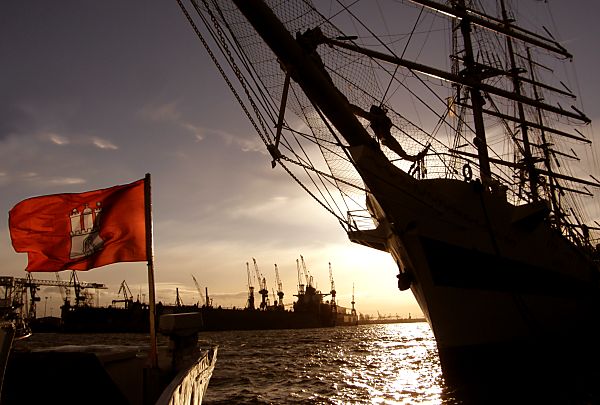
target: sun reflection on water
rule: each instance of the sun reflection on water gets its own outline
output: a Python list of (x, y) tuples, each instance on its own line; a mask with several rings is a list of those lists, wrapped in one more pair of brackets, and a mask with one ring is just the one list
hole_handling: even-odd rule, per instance
[(277, 404), (281, 403), (298, 404), (433, 404), (446, 403), (447, 395), (437, 354), (437, 347), (432, 333), (427, 323), (398, 323), (301, 330), (241, 332), (214, 335), (221, 339), (219, 364), (212, 378), (206, 399), (207, 404)]
[[(358, 329), (354, 332), (375, 335), (346, 341), (358, 342), (350, 347), (341, 342), (335, 352), (337, 359), (343, 359), (344, 363), (339, 369), (339, 382), (336, 386), (338, 395), (331, 399), (334, 403), (365, 402), (376, 404), (441, 403), (442, 386), (443, 380), (434, 339), (428, 325), (423, 323), (413, 324), (390, 324), (374, 325), (370, 328)], [(331, 356), (333, 351), (326, 353)]]

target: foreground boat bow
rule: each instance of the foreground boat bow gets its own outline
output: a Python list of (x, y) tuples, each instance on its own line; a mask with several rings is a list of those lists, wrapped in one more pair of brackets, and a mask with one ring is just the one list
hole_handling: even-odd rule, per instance
[[(74, 404), (83, 402), (91, 404), (124, 404), (197, 405), (201, 403), (216, 363), (217, 346), (201, 350), (198, 346), (199, 313), (182, 314), (162, 315), (161, 320), (161, 330), (170, 337), (170, 347), (159, 352), (159, 369), (148, 368), (148, 356), (141, 350), (145, 348), (128, 345), (89, 344), (85, 345), (68, 345), (32, 348), (15, 347), (10, 354), (1, 397), (1, 404), (28, 403), (53, 403)], [(36, 383), (36, 390), (31, 389), (31, 380), (22, 377), (34, 371), (42, 376)], [(68, 390), (61, 388), (67, 386)]]

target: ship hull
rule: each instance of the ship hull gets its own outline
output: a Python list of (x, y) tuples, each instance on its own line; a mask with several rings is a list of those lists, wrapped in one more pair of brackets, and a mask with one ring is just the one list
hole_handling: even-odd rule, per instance
[(354, 151), (361, 174), (370, 191), (367, 204), (378, 226), (376, 230), (348, 232), (352, 241), (389, 252), (399, 265), (401, 285), (409, 286), (429, 323), (437, 341), (442, 367), (455, 368), (456, 364), (467, 365), (469, 358), (474, 366), (523, 363), (527, 356), (556, 358), (561, 354), (555, 349), (566, 344), (584, 345), (586, 350), (596, 349), (596, 345), (587, 344), (599, 336), (596, 322), (600, 313), (598, 269), (590, 257), (549, 226), (546, 220), (544, 206), (534, 204), (516, 207), (508, 203), (500, 191), (485, 190), (479, 183), (439, 179), (418, 181), (386, 162), (381, 161), (366, 148)]
[(282, 329), (294, 329), (313, 328), (356, 325), (358, 321), (356, 317), (352, 318), (347, 316), (337, 316), (331, 312), (329, 306), (325, 306), (322, 312), (315, 313), (311, 312), (291, 311), (275, 309), (265, 311), (257, 310), (222, 308), (202, 308), (204, 330), (216, 331), (235, 330), (259, 330)]
[[(201, 312), (203, 323), (201, 330), (206, 331), (249, 330), (293, 329), (358, 325), (358, 318), (347, 314), (345, 309), (334, 313), (329, 305), (323, 303), (319, 311), (289, 311), (281, 309), (259, 310), (213, 307), (183, 306), (182, 307), (158, 305), (157, 310), (158, 316), (164, 314), (186, 312)], [(55, 331), (71, 333), (147, 333), (149, 329), (149, 313), (147, 308), (132, 306), (130, 308), (76, 307), (63, 308), (61, 324)]]

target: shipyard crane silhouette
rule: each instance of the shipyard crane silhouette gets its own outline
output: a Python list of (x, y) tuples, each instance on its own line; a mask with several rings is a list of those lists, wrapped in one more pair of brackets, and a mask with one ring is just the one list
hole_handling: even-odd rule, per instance
[(36, 318), (36, 303), (40, 301), (40, 297), (36, 295), (39, 288), (34, 282), (31, 273), (28, 273), (26, 280), (27, 280), (23, 286), (24, 287), (24, 291), (28, 289), (30, 294), (30, 304), (28, 313), (27, 318), (32, 319)]
[(129, 308), (133, 301), (133, 295), (130, 289), (125, 280), (123, 280), (118, 291), (117, 295), (122, 297), (123, 298), (119, 299), (112, 300), (112, 304), (120, 303), (124, 303), (125, 309)]
[(299, 279), (299, 283), (301, 283), (300, 268), (302, 268), (303, 273), (307, 283), (305, 287), (301, 284), (299, 284), (299, 288), (303, 290), (301, 292), (299, 289), (298, 300), (295, 305), (295, 309), (298, 305), (304, 306), (304, 305), (309, 307), (318, 308), (322, 302), (323, 298), (329, 295), (329, 293), (325, 294), (318, 290), (313, 283), (313, 278), (310, 274), (305, 263), (304, 259), (302, 255), (300, 255), (300, 265), (297, 260), (298, 275)]
[(70, 277), (69, 283), (73, 288), (75, 295), (75, 306), (79, 306), (86, 305), (89, 301), (89, 295), (83, 292), (84, 288), (81, 282), (79, 282), (78, 277), (76, 271), (72, 271)]
[(278, 300), (277, 304), (280, 308), (284, 306), (283, 300), (284, 294), (282, 286), (282, 282), (281, 282), (277, 264), (274, 265), (275, 268), (275, 272), (277, 285), (277, 294)]
[(303, 282), (302, 281), (302, 274), (299, 259), (296, 259), (297, 268), (298, 284), (298, 296), (303, 295), (304, 295), (305, 291), (305, 286)]
[(304, 274), (306, 279), (306, 283), (307, 287), (313, 287), (313, 278), (312, 276), (307, 269), (305, 262), (302, 255), (300, 255), (300, 258), (303, 271)]
[[(91, 289), (97, 290), (102, 289), (107, 289), (107, 285), (100, 283), (92, 283), (79, 281), (76, 270), (71, 270), (70, 281), (54, 280), (31, 279), (31, 283), (38, 287), (45, 286), (57, 286), (65, 288), (67, 292), (69, 288), (73, 289), (75, 296), (75, 306), (88, 305), (89, 301), (89, 294), (84, 293), (86, 290)], [(69, 302), (65, 302), (65, 304), (70, 304)], [(68, 293), (66, 295), (68, 298)]]
[(255, 310), (254, 297), (254, 287), (252, 284), (252, 278), (248, 262), (246, 262), (247, 271), (248, 287), (248, 293), (247, 308), (251, 310)]
[(193, 274), (191, 275), (194, 282), (196, 288), (198, 292), (200, 297), (199, 306), (206, 304), (206, 306), (209, 306), (209, 304), (208, 300), (205, 299), (204, 295), (201, 290), (201, 288), (194, 275)]
[(60, 277), (59, 272), (55, 272), (56, 279), (61, 285), (58, 286), (61, 297), (63, 303), (66, 303), (70, 298), (70, 289), (62, 285), (62, 281)]
[(329, 273), (330, 285), (331, 291), (330, 289), (331, 298), (330, 302), (331, 306), (331, 311), (337, 313), (336, 294), (335, 286), (332, 271), (332, 267), (330, 261), (329, 264)]
[(179, 293), (179, 289), (177, 287), (176, 289), (176, 301), (175, 303), (176, 307), (180, 307), (184, 306), (184, 305)]
[[(70, 281), (62, 281), (58, 276), (56, 280), (51, 280), (35, 279), (29, 274), (24, 278), (6, 276), (0, 277), (0, 287), (3, 287), (4, 293), (4, 301), (11, 306), (22, 308), (21, 315), (23, 318), (30, 319), (36, 318), (36, 303), (41, 300), (37, 293), (41, 287), (57, 286), (64, 289), (65, 293), (65, 305), (70, 305), (67, 292), (69, 288), (73, 288), (75, 292), (75, 305), (83, 305), (88, 298), (82, 292), (82, 290), (92, 288), (96, 290), (108, 288), (104, 284), (83, 282), (79, 281), (73, 270)], [(29, 295), (29, 302), (27, 302), (27, 295)], [(27, 303), (29, 308), (25, 310)]]
[(262, 299), (260, 305), (260, 309), (263, 310), (267, 309), (269, 301), (268, 296), (268, 290), (266, 286), (266, 278), (261, 275), (255, 258), (251, 258), (253, 259), (254, 266), (259, 284), (259, 289), (260, 287), (259, 293), (262, 297)]
[(353, 282), (352, 294), (352, 298), (351, 305), (352, 305), (351, 310), (351, 315), (353, 318), (358, 320), (356, 311), (355, 307), (354, 284)]

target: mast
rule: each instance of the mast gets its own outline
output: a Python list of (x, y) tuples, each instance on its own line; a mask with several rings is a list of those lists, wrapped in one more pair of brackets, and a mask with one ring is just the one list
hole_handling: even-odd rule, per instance
[[(484, 124), (483, 115), (483, 109), (484, 101), (480, 89), (481, 79), (478, 73), (479, 68), (476, 65), (473, 53), (473, 48), (471, 38), (471, 27), (470, 20), (466, 14), (461, 20), (459, 25), (463, 38), (464, 49), (465, 55), (464, 60), (465, 68), (463, 73), (472, 78), (474, 83), (469, 89), (471, 100), (475, 130), (475, 138), (473, 141), (477, 149), (480, 168), (480, 176), (482, 183), (486, 184), (491, 178), (491, 171)], [(466, 8), (464, 0), (458, 0), (453, 6), (459, 10), (466, 10)]]
[[(270, 8), (261, 0), (233, 0), (236, 6), (279, 59), (283, 68), (303, 89), (310, 100), (328, 119), (350, 145), (355, 146), (374, 144), (374, 140), (358, 120), (348, 100), (333, 84), (316, 51), (317, 47), (322, 44), (342, 48), (361, 53), (367, 56), (399, 65), (420, 73), (467, 86), (470, 92), (474, 114), (475, 140), (482, 179), (491, 176), (490, 162), (486, 139), (483, 114), (488, 112), (483, 109), (484, 101), (482, 92), (491, 94), (585, 122), (589, 122), (588, 118), (579, 111), (572, 112), (556, 106), (502, 89), (483, 81), (488, 73), (483, 71), (475, 61), (471, 36), (472, 19), (481, 27), (482, 14), (475, 14), (465, 6), (465, 0), (453, 0), (452, 12), (448, 14), (460, 19), (460, 25), (465, 48), (465, 69), (458, 75), (370, 49), (362, 48), (353, 43), (324, 36), (318, 28), (297, 35), (298, 39), (294, 38)], [(523, 40), (540, 46), (538, 37), (511, 25), (509, 33), (505, 32), (505, 25), (502, 21), (485, 16), (488, 22), (485, 27)], [(447, 7), (435, 2), (417, 0), (418, 3), (426, 2), (428, 7), (435, 7), (443, 12)], [(562, 48), (553, 47), (552, 51), (564, 55)], [(499, 70), (493, 74), (508, 74)], [(545, 46), (549, 43), (557, 44), (547, 40)], [(514, 35), (517, 31), (522, 34)]]
[[(380, 149), (376, 139), (383, 139), (364, 120), (371, 121), (364, 109), (379, 90), (369, 87), (377, 77), (361, 61), (374, 59), (373, 72), (391, 73), (388, 63), (407, 69), (412, 75), (447, 82), (461, 91), (451, 104), (470, 109), (468, 123), (460, 119), (452, 125), (432, 106), (426, 106), (441, 119), (439, 125), (446, 125), (459, 135), (452, 147), (416, 125), (407, 133), (393, 123), (393, 137), (409, 136), (410, 148), (433, 138), (449, 149), (432, 148), (431, 157), (435, 155), (446, 167), (445, 177), (460, 178), (453, 161), (476, 162), (481, 180), (487, 187), (502, 181), (502, 188), (510, 191), (510, 202), (517, 205), (542, 199), (551, 201), (557, 220), (568, 226), (573, 217), (565, 210), (561, 217), (560, 204), (570, 205), (571, 201), (560, 201), (564, 192), (592, 195), (585, 186), (599, 187), (600, 182), (579, 179), (562, 170), (556, 159), (559, 155), (576, 160), (575, 152), (568, 154), (555, 150), (551, 135), (591, 143), (579, 130), (571, 134), (562, 124), (569, 118), (587, 124), (590, 119), (574, 106), (569, 107), (547, 100), (543, 96), (552, 94), (564, 98), (576, 98), (565, 85), (557, 86), (530, 75), (526, 52), (529, 47), (549, 51), (540, 56), (570, 58), (570, 54), (547, 32), (547, 36), (523, 29), (514, 21), (506, 0), (497, 0), (499, 16), (495, 17), (475, 9), (476, 0), (410, 0), (443, 14), (443, 18), (452, 19), (460, 52), (453, 59), (456, 63), (450, 71), (431, 63), (427, 65), (398, 55), (382, 41), (377, 45), (360, 45), (360, 36), (345, 35), (309, 4), (299, 1), (300, 9), (287, 9), (286, 2), (273, 4), (272, 10), (265, 0), (231, 0), (238, 10), (226, 10), (236, 19), (243, 15), (243, 25), (227, 27), (241, 53), (240, 61), (262, 61), (263, 44), (275, 55), (263, 67), (236, 76), (247, 85), (274, 89), (271, 114), (258, 109), (255, 113), (259, 120), (274, 121), (272, 134), (262, 138), (275, 160), (282, 155), (278, 150), (283, 133), (298, 140), (319, 145), (325, 161), (352, 165), (364, 182), (371, 168), (354, 161), (356, 146), (365, 146), (375, 154), (370, 161), (387, 160), (403, 170), (396, 162), (386, 157), (387, 149)], [(315, 136), (309, 139), (285, 125), (283, 111), (286, 107), (299, 114), (308, 109), (316, 114), (302, 117)], [(518, 147), (516, 161), (505, 156), (504, 144), (496, 143), (496, 118), (486, 122), (491, 117), (499, 118)], [(343, 181), (342, 169), (329, 167), (337, 187), (358, 187)], [(248, 37), (246, 21), (253, 27), (252, 32), (262, 38), (260, 50), (248, 46), (257, 39)], [(558, 115), (556, 128), (541, 119), (547, 115)], [(395, 121), (413, 123), (392, 107)], [(335, 71), (344, 57), (352, 69)], [(299, 96), (287, 94), (297, 85), (302, 90)], [(523, 183), (514, 182), (514, 172), (522, 173)], [(300, 162), (302, 158), (294, 147), (289, 150)], [(440, 92), (424, 83), (440, 100)], [(256, 74), (267, 83), (252, 82)], [(298, 282), (299, 293), (309, 282)], [(506, 59), (498, 59), (498, 52), (504, 52)], [(254, 96), (246, 91), (252, 105)], [(315, 170), (316, 176), (328, 176)], [(223, 12), (215, 5), (215, 13)], [(324, 204), (328, 204), (327, 197), (322, 197)], [(239, 62), (233, 60), (234, 70)]]
[[(520, 125), (523, 143), (523, 151), (525, 167), (528, 173), (528, 177), (532, 201), (536, 201), (539, 198), (537, 189), (538, 179), (538, 175), (536, 171), (532, 155), (528, 132), (528, 127), (526, 123), (526, 116), (522, 102), (517, 102), (518, 114), (522, 124)], [(522, 71), (516, 64), (512, 40), (510, 36), (506, 36), (506, 41), (511, 70), (512, 81), (514, 90), (517, 95), (521, 96), (521, 83), (519, 75)], [(510, 20), (507, 13), (504, 0), (500, 0), (503, 21), (507, 29), (510, 29)]]
[(470, 22), (486, 29), (500, 33), (507, 36), (527, 42), (535, 46), (557, 54), (568, 59), (572, 59), (572, 55), (556, 41), (547, 38), (519, 27), (513, 26), (507, 26), (501, 21), (495, 18), (473, 9), (465, 7), (463, 0), (452, 0), (462, 4), (462, 7), (449, 6), (430, 0), (410, 0), (411, 2), (416, 3), (433, 10), (460, 19), (469, 19)]
[[(545, 132), (542, 128), (540, 131), (540, 135), (542, 142), (542, 150), (544, 154), (544, 163), (548, 172), (550, 196), (552, 206), (552, 210), (556, 216), (560, 215), (560, 207), (556, 193), (556, 180), (553, 173), (550, 161), (550, 153)], [(535, 78), (534, 67), (529, 48), (527, 48), (527, 56), (530, 74), (531, 79), (535, 82)], [(538, 122), (541, 126), (543, 123), (543, 119), (541, 110), (537, 108), (537, 114)], [(539, 98), (538, 89), (535, 83), (532, 87), (536, 99)]]

